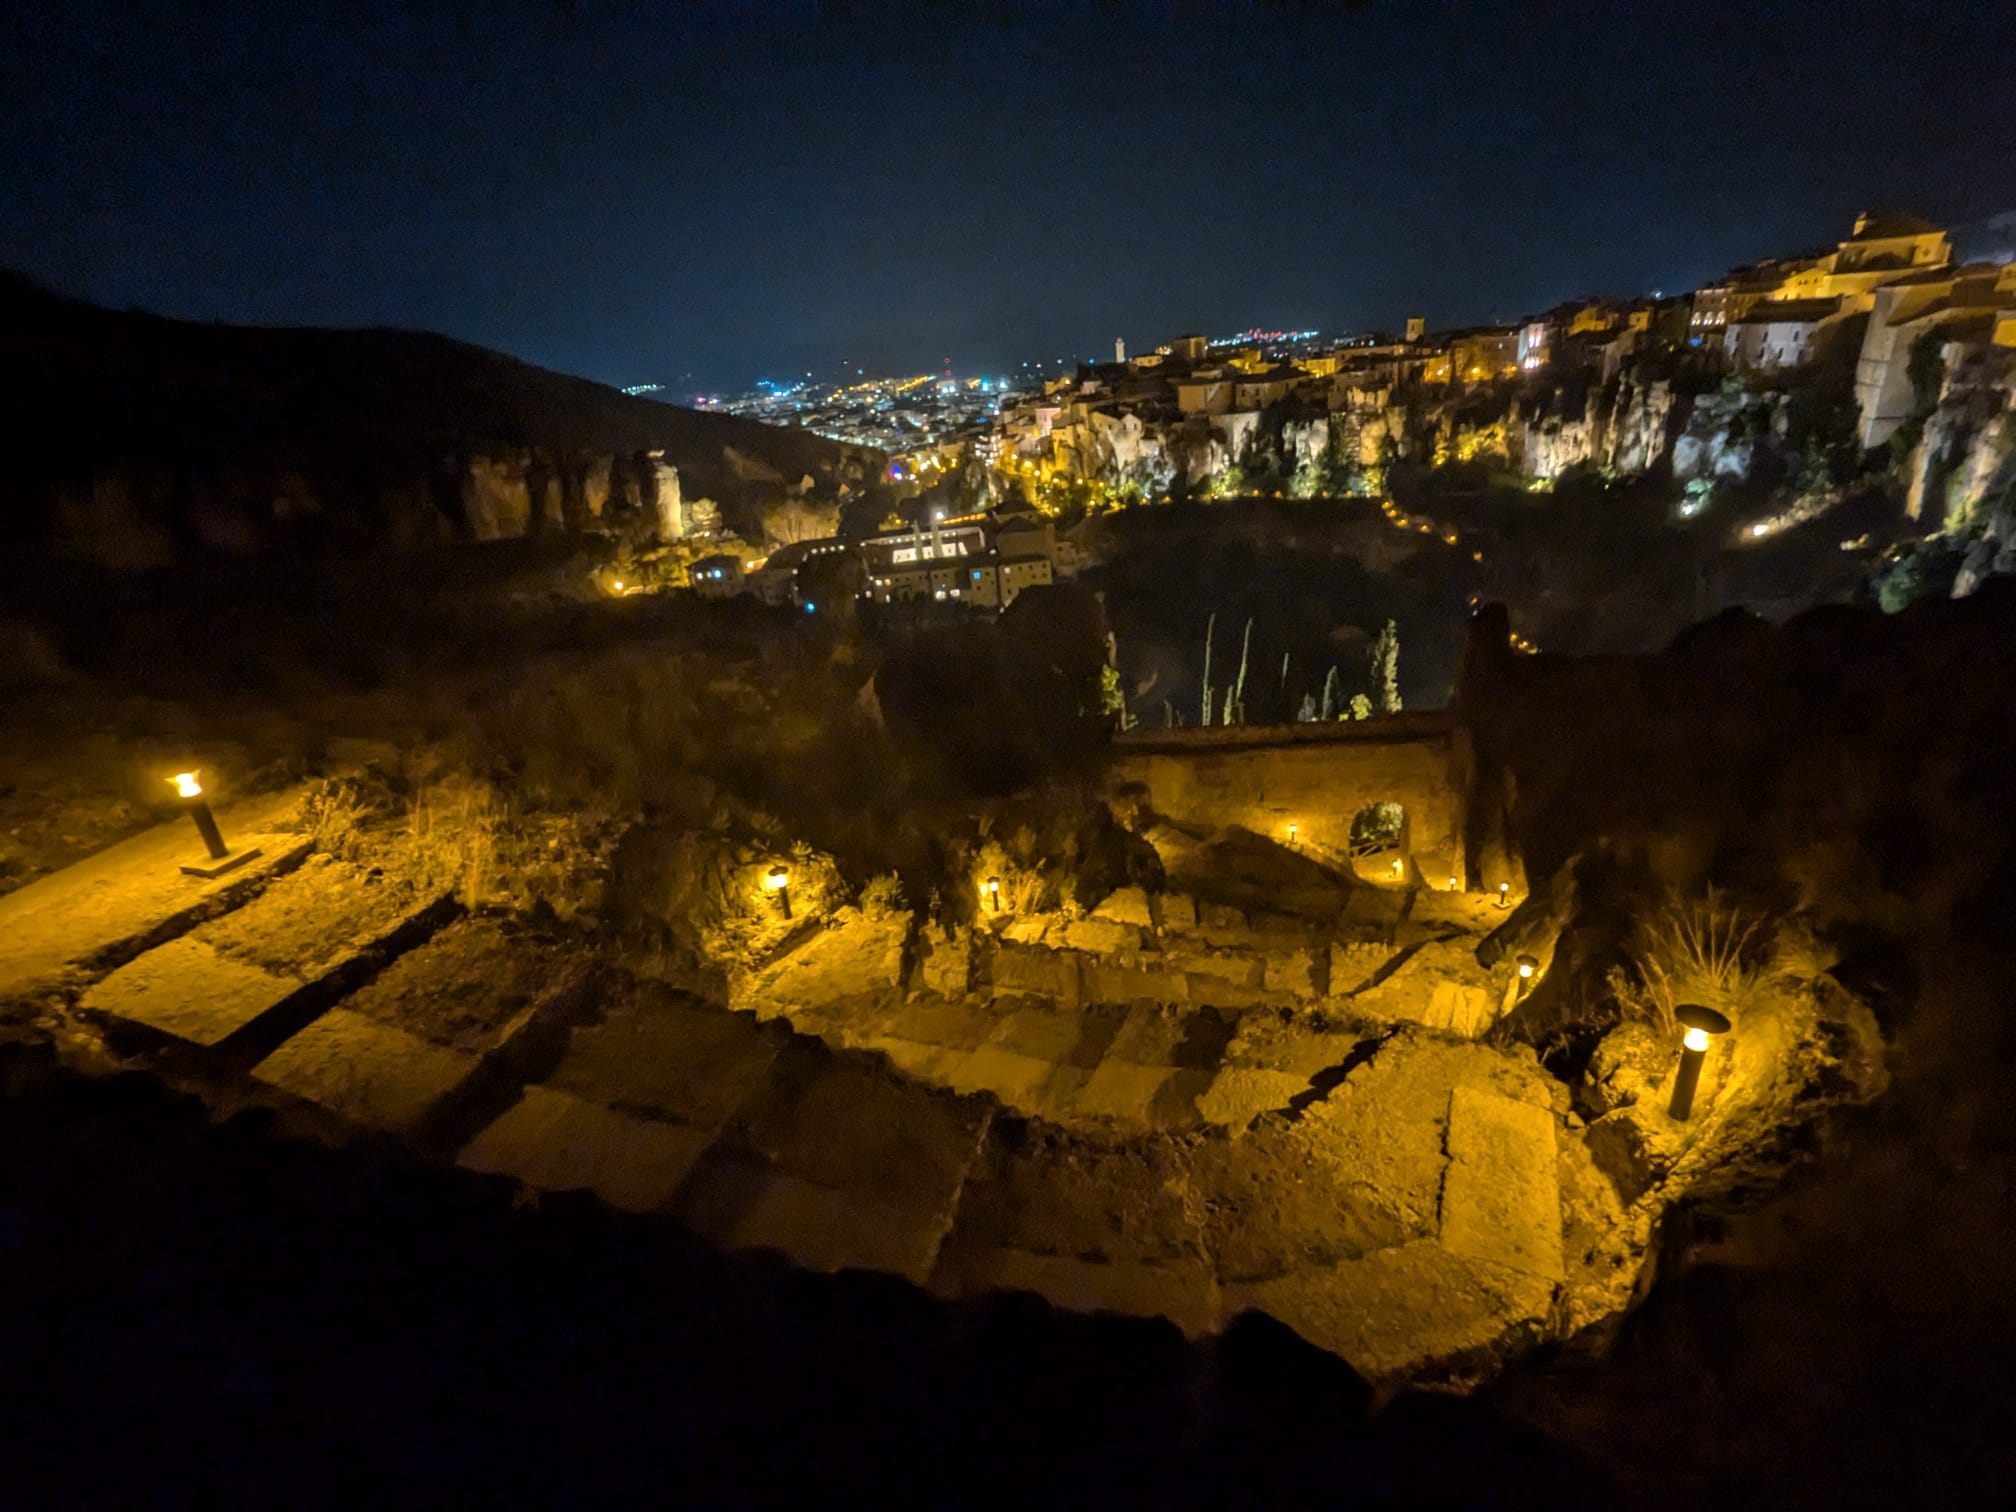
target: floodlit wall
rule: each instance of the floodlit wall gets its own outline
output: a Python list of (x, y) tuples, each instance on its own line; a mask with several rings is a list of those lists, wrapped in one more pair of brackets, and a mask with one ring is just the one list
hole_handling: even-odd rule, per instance
[(1348, 850), (1353, 819), (1367, 805), (1385, 802), (1402, 804), (1406, 817), (1401, 844), (1421, 878), (1465, 876), (1461, 842), (1463, 808), (1453, 766), (1454, 727), (1447, 712), (1377, 716), (1365, 721), (1136, 731), (1114, 739), (1113, 784), (1140, 784), (1155, 812), (1187, 828), (1237, 827), (1288, 841), (1319, 856), (1342, 861)]

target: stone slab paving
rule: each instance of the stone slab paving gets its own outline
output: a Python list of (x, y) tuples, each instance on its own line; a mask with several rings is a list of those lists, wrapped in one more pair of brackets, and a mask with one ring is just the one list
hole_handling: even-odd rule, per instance
[(748, 1018), (646, 988), (637, 998), (613, 1006), (600, 1023), (573, 1029), (558, 1065), (542, 1080), (548, 1088), (603, 1105), (646, 1112), (712, 1133), (763, 1088), (784, 1036)]
[(403, 1134), (414, 1132), (431, 1109), (461, 1086), (481, 1063), (478, 1056), (442, 1046), (339, 1006), (297, 1033), (252, 1069), (253, 1077), (368, 1127)]
[(220, 953), (308, 981), (318, 980), (365, 952), (385, 946), (431, 914), (446, 918), (454, 906), (447, 890), (423, 894), (367, 869), (319, 854), (308, 857), (298, 869), (278, 879), (239, 908), (198, 926), (191, 934), (214, 945)]
[(967, 1183), (952, 1232), (946, 1239), (930, 1286), (943, 1295), (963, 1295), (998, 1288), (1036, 1290), (1061, 1306), (1168, 1317), (1194, 1332), (1215, 1327), (1218, 1311), (1216, 1284), (1178, 1148), (1169, 1142), (1148, 1140), (1112, 1147), (1034, 1125), (1023, 1139), (995, 1140)]
[(257, 846), (262, 854), (216, 880), (182, 875), (178, 864), (201, 853), (201, 845), (187, 820), (153, 828), (0, 897), (0, 1001), (44, 989), (58, 981), (68, 967), (119, 958), (254, 893), (303, 859), (311, 847), (307, 838), (274, 830), (297, 808), (305, 790), (295, 789), (231, 804), (218, 815), (226, 836), (241, 849)]
[(707, 1162), (685, 1187), (678, 1210), (685, 1224), (727, 1249), (774, 1249), (800, 1268), (823, 1272), (862, 1268), (894, 1274), (921, 1285), (930, 1275), (951, 1214), (925, 1213), (879, 1202), (861, 1190), (840, 1191), (773, 1168), (733, 1159)]
[(991, 1104), (916, 1084), (863, 1056), (835, 1056), (816, 1042), (799, 1040), (786, 1048), (762, 1094), (736, 1117), (733, 1128), (696, 1168), (679, 1199), (679, 1214), (693, 1229), (729, 1248), (775, 1248), (806, 1268), (830, 1270), (852, 1267), (891, 1271), (921, 1282), (930, 1273), (993, 1114)]
[(470, 1170), (508, 1175), (542, 1191), (591, 1190), (612, 1206), (627, 1211), (652, 1211), (668, 1204), (711, 1141), (712, 1133), (692, 1127), (618, 1112), (567, 1091), (543, 1086), (525, 1087), (520, 1100), (475, 1137), (461, 1152), (456, 1163)]
[(279, 880), (244, 907), (141, 954), (85, 991), (79, 1007), (145, 1025), (198, 1045), (213, 1046), (242, 1031), (308, 987), (325, 980), (362, 955), (406, 934), (443, 906), (445, 900), (359, 884), (364, 874), (339, 864), (311, 866)]
[(1039, 1116), (1069, 1107), (1090, 1079), (1090, 1072), (999, 1046), (989, 1044), (962, 1057), (944, 1071), (945, 1084), (959, 1093), (986, 1093), (1021, 1113)]
[(1071, 1100), (1064, 1117), (1126, 1123), (1156, 1129), (1176, 1129), (1194, 1126), (1201, 1120), (1199, 1101), (1211, 1085), (1213, 1073), (1168, 1065), (1145, 1065), (1118, 1057), (1108, 1057), (1093, 1071)]
[(855, 1047), (884, 1055), (899, 1071), (929, 1084), (953, 1086), (957, 1067), (994, 1032), (1002, 1014), (994, 1005), (962, 997), (950, 998), (920, 992), (890, 1004), (887, 1012), (877, 1017), (867, 1029), (847, 1040)]
[(907, 918), (866, 917), (850, 909), (838, 912), (823, 931), (782, 959), (735, 986), (730, 1005), (765, 1018), (822, 1010), (852, 998), (874, 998), (898, 991), (909, 922)]
[(501, 915), (480, 914), (457, 918), (393, 961), (344, 1001), (346, 1007), (459, 1049), (486, 1054), (525, 1034), (550, 1007), (552, 996), (580, 980), (589, 967), (586, 950), (555, 945), (544, 934)]
[(1195, 1106), (1202, 1121), (1238, 1133), (1263, 1114), (1289, 1107), (1293, 1099), (1309, 1089), (1309, 1077), (1264, 1067), (1247, 1065), (1225, 1065), (1212, 1078), (1206, 1088), (1197, 1095)]
[(206, 939), (186, 935), (150, 950), (88, 989), (78, 1004), (83, 1009), (139, 1023), (205, 1047), (218, 1044), (301, 991), (306, 984), (298, 976), (278, 973), (223, 955)]
[(1466, 1356), (1484, 1354), (1521, 1326), (1537, 1325), (1549, 1312), (1555, 1291), (1550, 1283), (1521, 1271), (1454, 1254), (1433, 1241), (1423, 1240), (1326, 1267), (1313, 1267), (1264, 1281), (1226, 1286), (1224, 1301), (1227, 1314), (1257, 1306), (1314, 1344), (1341, 1356), (1370, 1381), (1394, 1380), (1438, 1362), (1460, 1363)]
[(1383, 972), (1355, 987), (1348, 1000), (1353, 1011), (1394, 1021), (1407, 1021), (1472, 1037), (1494, 1022), (1505, 982), (1482, 969), (1475, 958), (1476, 936), (1464, 935), (1423, 940), (1399, 951)]
[(1451, 1092), (1447, 1143), (1450, 1162), (1443, 1190), (1440, 1241), (1452, 1253), (1517, 1269), (1551, 1282), (1562, 1280), (1562, 1217), (1554, 1118), (1548, 1109), (1461, 1085)]

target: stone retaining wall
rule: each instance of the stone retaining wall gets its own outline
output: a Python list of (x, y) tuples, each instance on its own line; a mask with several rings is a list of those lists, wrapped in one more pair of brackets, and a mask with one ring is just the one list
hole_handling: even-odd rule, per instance
[(1139, 784), (1155, 812), (1181, 826), (1209, 829), (1236, 827), (1283, 840), (1294, 825), (1293, 845), (1333, 862), (1348, 854), (1352, 821), (1367, 804), (1400, 803), (1406, 815), (1402, 846), (1416, 876), (1437, 879), (1467, 876), (1462, 843), (1464, 806), (1451, 759), (1457, 734), (1448, 713), (1386, 715), (1352, 723), (1139, 732), (1116, 739), (1110, 776), (1114, 787)]

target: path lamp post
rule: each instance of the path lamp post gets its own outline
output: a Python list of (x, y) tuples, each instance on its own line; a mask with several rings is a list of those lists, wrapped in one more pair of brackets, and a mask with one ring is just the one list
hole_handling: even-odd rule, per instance
[(792, 917), (788, 888), (789, 875), (787, 866), (780, 864), (770, 868), (764, 877), (763, 884), (764, 889), (776, 895), (783, 918), (789, 921)]
[(1501, 881), (1498, 887), (1497, 907), (1501, 909), (1509, 909), (1509, 881)]
[(1519, 954), (1515, 960), (1515, 969), (1507, 980), (1499, 1011), (1499, 1017), (1503, 1017), (1515, 1007), (1531, 989), (1537, 976), (1538, 964), (1536, 958), (1529, 954)]
[(998, 913), (1000, 909), (1000, 881), (998, 876), (990, 876), (987, 880), (985, 889), (988, 907), (990, 912)]
[(1673, 1090), (1668, 1110), (1670, 1117), (1677, 1121), (1686, 1121), (1690, 1115), (1703, 1064), (1712, 1037), (1726, 1034), (1731, 1028), (1731, 1021), (1719, 1011), (1697, 1004), (1681, 1004), (1676, 1010), (1675, 1017), (1683, 1027), (1683, 1047), (1674, 1079)]
[(216, 861), (225, 858), (229, 851), (209, 805), (204, 799), (197, 771), (187, 771), (165, 779), (176, 788), (185, 810), (190, 814), (211, 858)]

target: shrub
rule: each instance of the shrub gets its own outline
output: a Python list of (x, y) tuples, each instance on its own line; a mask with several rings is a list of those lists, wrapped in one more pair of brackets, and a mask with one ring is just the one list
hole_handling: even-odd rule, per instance
[(362, 826), (370, 808), (360, 793), (355, 779), (343, 779), (324, 784), (309, 795), (303, 806), (303, 822), (316, 850), (340, 860), (355, 861), (363, 846)]
[(909, 905), (899, 877), (891, 872), (872, 877), (864, 887), (860, 896), (860, 907), (865, 914), (884, 917), (898, 915), (909, 912)]
[(1737, 1016), (1755, 997), (1764, 982), (1774, 932), (1765, 920), (1728, 903), (1712, 885), (1701, 897), (1689, 900), (1670, 892), (1653, 911), (1640, 915), (1632, 932), (1629, 969), (1613, 966), (1606, 980), (1624, 1015), (1650, 1023), (1666, 1035), (1678, 1037), (1676, 1010), (1681, 1003), (1699, 1002)]

